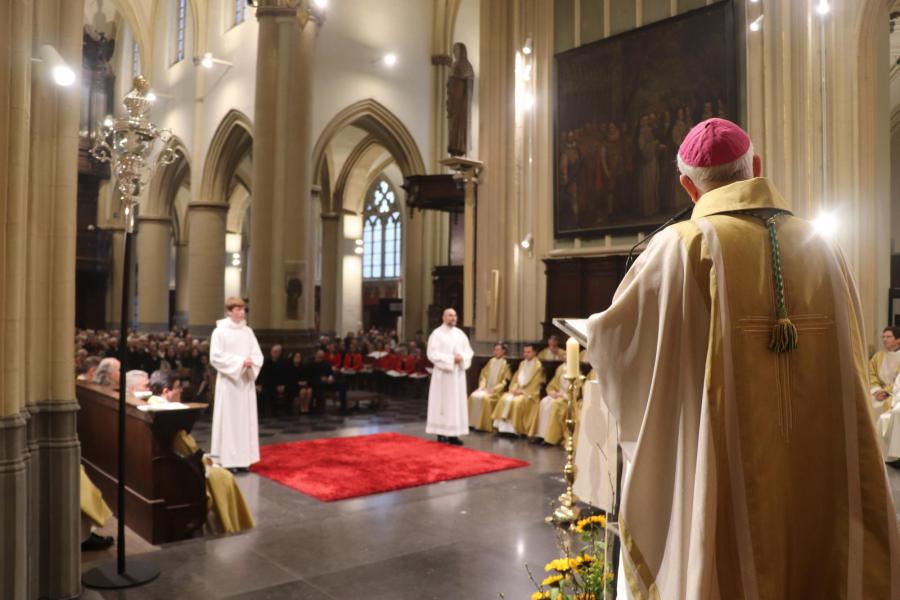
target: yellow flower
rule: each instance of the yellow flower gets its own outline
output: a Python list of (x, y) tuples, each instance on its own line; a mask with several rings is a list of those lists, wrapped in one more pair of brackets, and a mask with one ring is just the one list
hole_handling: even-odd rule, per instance
[(543, 580), (542, 585), (547, 586), (553, 586), (557, 584), (565, 578), (561, 575), (553, 575), (548, 577)]
[(531, 596), (531, 600), (549, 600), (550, 596), (550, 591), (536, 591)]
[(576, 524), (575, 531), (582, 534), (587, 526), (599, 525), (600, 528), (606, 528), (606, 517), (602, 515), (596, 515), (579, 520)]
[(571, 569), (570, 562), (571, 559), (564, 558), (555, 559), (546, 565), (545, 566), (545, 571), (549, 572), (554, 570), (560, 572), (565, 572)]

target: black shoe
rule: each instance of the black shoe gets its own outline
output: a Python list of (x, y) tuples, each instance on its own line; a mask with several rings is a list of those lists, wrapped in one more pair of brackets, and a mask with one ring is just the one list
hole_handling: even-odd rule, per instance
[(463, 445), (463, 441), (458, 437), (453, 436), (455, 437), (449, 437), (447, 440), (448, 443), (452, 445), (461, 446)]
[(113, 537), (107, 536), (100, 536), (92, 532), (89, 538), (81, 543), (81, 551), (98, 551), (105, 550), (111, 546), (114, 541)]
[(446, 443), (448, 440), (447, 436), (439, 435), (437, 437), (437, 441), (442, 443)]

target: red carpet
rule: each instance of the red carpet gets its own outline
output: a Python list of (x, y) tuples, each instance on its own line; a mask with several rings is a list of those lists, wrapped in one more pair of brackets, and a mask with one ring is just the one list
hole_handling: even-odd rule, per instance
[(261, 447), (261, 461), (252, 467), (252, 471), (322, 501), (332, 501), (380, 493), (482, 474), (527, 466), (527, 462), (489, 453), (394, 433), (382, 433), (372, 435), (323, 439), (271, 445)]

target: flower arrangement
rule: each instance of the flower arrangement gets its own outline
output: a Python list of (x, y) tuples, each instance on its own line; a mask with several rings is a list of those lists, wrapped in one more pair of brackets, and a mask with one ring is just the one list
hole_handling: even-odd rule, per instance
[(605, 558), (606, 536), (606, 517), (602, 515), (595, 515), (576, 521), (574, 529), (581, 547), (574, 553), (567, 535), (561, 534), (559, 541), (559, 546), (564, 555), (547, 563), (544, 568), (547, 575), (539, 584), (528, 568), (528, 573), (537, 590), (531, 595), (531, 600), (603, 600), (605, 591), (609, 588), (615, 576), (609, 571)]

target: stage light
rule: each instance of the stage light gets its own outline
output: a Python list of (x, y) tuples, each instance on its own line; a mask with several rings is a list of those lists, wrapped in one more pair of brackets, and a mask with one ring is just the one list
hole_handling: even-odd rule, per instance
[(356, 239), (355, 241), (355, 245), (358, 246), (363, 246), (363, 240), (359, 239)]
[(382, 61), (385, 66), (392, 67), (396, 65), (398, 59), (396, 53), (386, 53), (383, 58)]
[(838, 226), (837, 218), (831, 213), (825, 212), (818, 215), (812, 222), (814, 228), (817, 233), (825, 237), (831, 237), (836, 233)]
[(534, 95), (529, 92), (522, 92), (519, 96), (519, 105), (521, 109), (526, 111), (532, 109), (535, 104), (535, 99)]
[(156, 101), (157, 97), (155, 93), (151, 91), (150, 93), (149, 91), (146, 97), (148, 101), (152, 103)]
[(201, 59), (200, 63), (203, 67), (207, 69), (211, 69), (213, 65), (213, 58), (211, 52), (206, 52)]
[(354, 251), (356, 255), (362, 255), (363, 253), (364, 252), (362, 247), (356, 247)]
[(754, 32), (760, 31), (764, 17), (764, 15), (760, 15), (750, 24), (749, 29)]
[(816, 11), (820, 16), (824, 16), (831, 12), (831, 7), (828, 0), (819, 0), (819, 1), (816, 7)]
[(529, 232), (520, 243), (520, 245), (523, 249), (527, 250), (531, 248), (533, 244), (533, 235)]
[(231, 265), (232, 263), (232, 266), (236, 267), (240, 266), (240, 260), (238, 259), (233, 259)]
[(320, 10), (322, 10), (326, 9), (328, 5), (328, 1), (326, 0), (314, 0), (313, 3), (316, 8)]

